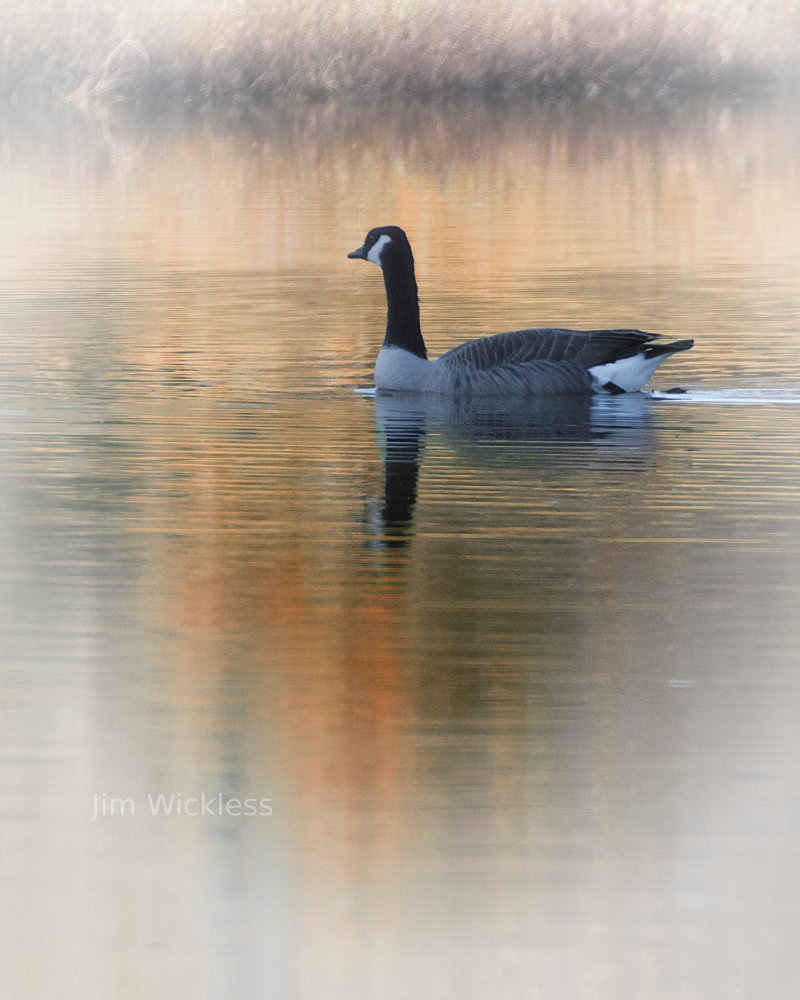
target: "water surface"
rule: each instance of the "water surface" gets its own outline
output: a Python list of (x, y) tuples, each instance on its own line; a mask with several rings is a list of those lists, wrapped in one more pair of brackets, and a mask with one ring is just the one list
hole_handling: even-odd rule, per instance
[[(1, 852), (4, 860), (1, 983), (13, 997), (609, 997), (792, 997), (797, 978), (800, 596), (800, 387), (796, 367), (800, 313), (800, 131), (792, 108), (706, 106), (650, 116), (487, 109), (281, 112), (252, 121), (6, 121), (2, 144), (0, 443)], [(401, 223), (413, 237), (431, 354), (471, 336), (525, 325), (634, 326), (698, 339), (695, 349), (661, 368), (650, 395), (534, 405), (472, 406), (375, 396), (368, 390), (384, 319), (379, 273), (345, 258), (372, 224)]]

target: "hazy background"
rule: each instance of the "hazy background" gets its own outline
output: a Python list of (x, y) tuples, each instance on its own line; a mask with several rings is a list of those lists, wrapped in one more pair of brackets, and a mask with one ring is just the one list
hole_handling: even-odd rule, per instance
[(668, 100), (715, 89), (752, 91), (796, 81), (800, 12), (790, 0), (735, 0), (660, 2), (656, 0), (516, 0), (498, 5), (490, 0), (215, 0), (71, 0), (8, 0), (0, 17), (0, 92), (6, 96), (99, 101), (126, 98), (155, 102), (193, 100), (268, 102), (284, 98), (322, 99), (341, 94), (361, 101), (400, 95), (428, 100), (468, 96), (495, 99), (538, 98)]

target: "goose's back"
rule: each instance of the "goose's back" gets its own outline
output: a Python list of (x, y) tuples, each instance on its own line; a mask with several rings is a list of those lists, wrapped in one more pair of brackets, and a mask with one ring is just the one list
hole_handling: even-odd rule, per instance
[(631, 329), (581, 331), (559, 328), (537, 328), (511, 331), (468, 341), (453, 348), (439, 359), (447, 365), (469, 366), (475, 369), (486, 369), (501, 365), (511, 365), (539, 361), (561, 362), (575, 361), (587, 367), (607, 363), (637, 352), (658, 336), (653, 334)]
[(614, 330), (580, 331), (556, 328), (540, 328), (507, 332), (466, 342), (445, 353), (435, 362), (431, 388), (442, 389), (450, 388), (493, 393), (571, 394), (591, 390), (592, 378), (587, 369), (640, 352), (656, 335), (636, 330)]

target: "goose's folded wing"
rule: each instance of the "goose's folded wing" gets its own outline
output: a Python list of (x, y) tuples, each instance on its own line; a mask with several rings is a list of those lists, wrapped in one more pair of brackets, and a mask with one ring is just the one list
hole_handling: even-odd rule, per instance
[(479, 371), (504, 366), (523, 365), (535, 362), (565, 363), (573, 361), (585, 369), (636, 353), (658, 336), (636, 330), (610, 330), (582, 331), (554, 328), (540, 328), (512, 331), (465, 342), (442, 355), (438, 362), (444, 367)]

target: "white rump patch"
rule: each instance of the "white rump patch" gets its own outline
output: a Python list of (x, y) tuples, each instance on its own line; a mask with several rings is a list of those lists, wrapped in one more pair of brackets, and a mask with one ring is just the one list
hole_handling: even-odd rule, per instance
[(367, 260), (381, 267), (381, 255), (385, 247), (393, 242), (387, 234), (382, 234), (373, 245), (368, 252), (367, 256)]
[(625, 392), (634, 392), (640, 390), (651, 377), (659, 365), (672, 355), (664, 354), (651, 358), (646, 358), (643, 352), (626, 358), (590, 368), (589, 373), (597, 382), (599, 388), (608, 383), (612, 383)]

